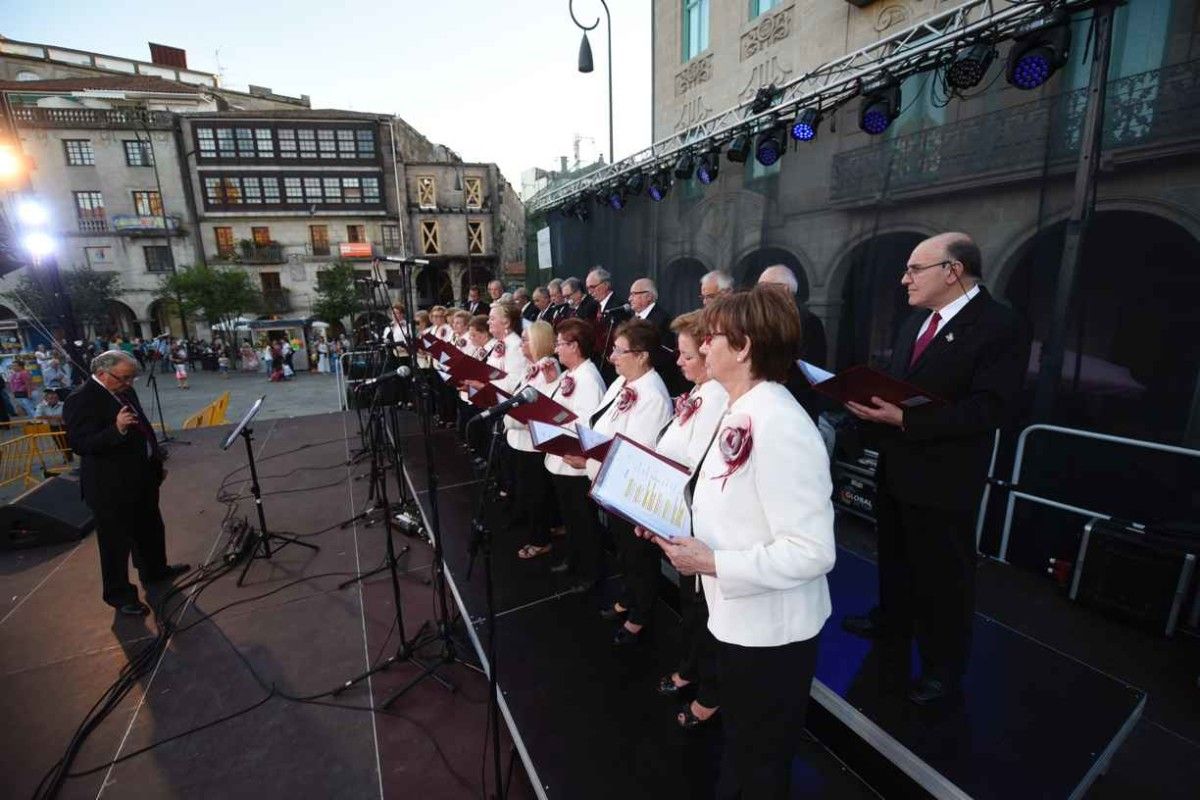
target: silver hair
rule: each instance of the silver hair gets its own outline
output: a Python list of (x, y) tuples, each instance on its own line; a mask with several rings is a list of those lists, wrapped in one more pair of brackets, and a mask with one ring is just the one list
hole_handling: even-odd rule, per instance
[(549, 292), (546, 287), (538, 286), (533, 290), (532, 295), (534, 298), (539, 297), (549, 297)]
[(598, 266), (591, 270), (588, 274), (596, 276), (598, 282), (605, 282), (611, 284), (612, 282), (612, 276), (605, 268)]
[(582, 290), (583, 286), (579, 278), (569, 277), (562, 282), (562, 291), (564, 295), (572, 295)]
[(121, 350), (108, 350), (94, 357), (90, 363), (90, 367), (92, 374), (103, 372), (110, 373), (118, 364), (125, 363), (131, 364), (137, 367), (138, 363), (133, 356)]
[(734, 285), (734, 281), (732, 275), (722, 270), (712, 270), (705, 274), (701, 279), (701, 286), (711, 281), (715, 283), (719, 291), (728, 291), (732, 289)]
[(783, 264), (775, 264), (767, 267), (760, 276), (758, 282), (762, 284), (768, 273), (773, 273), (778, 277), (765, 282), (786, 286), (793, 295), (797, 293), (799, 288), (799, 284), (795, 274), (792, 269)]
[(487, 287), (490, 289), (492, 285), (497, 285), (503, 290), (504, 286), (503, 282), (498, 279), (494, 279), (488, 282)]
[(552, 291), (557, 290), (561, 292), (563, 283), (561, 279), (556, 278), (551, 280), (547, 283), (546, 287), (548, 291)]
[(524, 287), (517, 287), (512, 294), (514, 298), (518, 298), (523, 297), (528, 298), (529, 294), (528, 290)]
[(653, 301), (657, 301), (658, 295), (656, 284), (652, 279), (646, 278), (639, 278), (638, 281), (644, 282), (647, 287), (646, 291), (648, 291)]

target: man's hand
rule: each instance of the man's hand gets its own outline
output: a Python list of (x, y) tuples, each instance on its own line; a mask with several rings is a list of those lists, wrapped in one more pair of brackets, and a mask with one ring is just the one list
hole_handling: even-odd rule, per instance
[(586, 457), (570, 455), (565, 455), (561, 457), (567, 465), (575, 469), (583, 469), (586, 467), (587, 459)]
[(890, 425), (898, 428), (903, 427), (903, 410), (898, 406), (887, 402), (874, 395), (871, 399), (873, 405), (869, 406), (850, 401), (845, 404), (847, 409), (858, 418), (863, 420)]
[(115, 421), (116, 427), (123, 436), (131, 426), (137, 425), (137, 414), (128, 406), (122, 406), (117, 415)]

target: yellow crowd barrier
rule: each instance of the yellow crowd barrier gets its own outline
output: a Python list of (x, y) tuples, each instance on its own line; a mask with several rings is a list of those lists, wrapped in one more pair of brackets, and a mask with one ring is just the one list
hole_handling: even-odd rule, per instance
[(214, 401), (190, 416), (183, 421), (182, 428), (188, 429), (227, 424), (227, 420), (225, 414), (230, 401), (230, 393), (226, 391)]
[[(21, 480), (26, 488), (37, 484), (44, 478), (70, 470), (72, 454), (67, 445), (64, 431), (51, 431), (49, 423), (26, 423), (26, 427), (37, 432), (28, 433), (0, 442), (0, 488)], [(35, 475), (35, 465), (40, 473)]]

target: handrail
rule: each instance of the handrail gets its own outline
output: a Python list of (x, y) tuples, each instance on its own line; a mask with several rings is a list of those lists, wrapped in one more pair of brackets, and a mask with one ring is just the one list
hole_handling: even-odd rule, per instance
[(1088, 431), (1047, 424), (1035, 424), (1024, 429), (1018, 439), (1011, 484), (1013, 490), (1009, 492), (998, 560), (1007, 563), (1007, 554), (1016, 501), (1022, 499), (1083, 516), (1111, 520), (1113, 516), (1103, 512), (1063, 503), (1050, 498), (1018, 490), (1027, 440), (1030, 434), (1036, 431), (1046, 431), (1143, 449), (1175, 454), (1193, 458), (1200, 458), (1200, 450)]

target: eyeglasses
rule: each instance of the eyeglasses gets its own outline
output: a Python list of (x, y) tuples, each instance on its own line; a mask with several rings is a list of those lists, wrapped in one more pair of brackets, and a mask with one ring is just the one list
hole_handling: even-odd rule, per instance
[(626, 349), (614, 347), (612, 351), (612, 356), (620, 356), (628, 354), (646, 352), (643, 350)]
[(629, 294), (630, 296), (650, 293), (650, 290), (639, 290), (635, 291), (630, 291)]
[(586, 284), (585, 287), (589, 291), (597, 288), (601, 284), (595, 283), (597, 284)]
[(727, 334), (720, 332), (712, 332), (705, 336), (703, 340), (703, 345), (711, 345), (713, 339), (720, 337), (726, 337), (727, 339)]
[(939, 262), (927, 265), (915, 266), (910, 265), (905, 267), (904, 273), (911, 278), (914, 277), (919, 273), (926, 270), (951, 264), (956, 263), (954, 260), (944, 260)]
[(556, 349), (569, 346), (577, 343), (573, 341), (560, 340), (556, 341), (554, 347)]
[(135, 381), (137, 376), (136, 372), (128, 375), (119, 375), (113, 372), (108, 372), (109, 376), (118, 381), (124, 384), (133, 384)]

